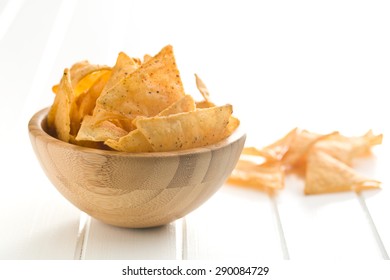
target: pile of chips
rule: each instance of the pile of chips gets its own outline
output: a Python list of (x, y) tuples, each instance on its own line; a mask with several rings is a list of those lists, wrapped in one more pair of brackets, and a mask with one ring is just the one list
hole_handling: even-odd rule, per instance
[(284, 188), (285, 173), (293, 173), (301, 175), (305, 178), (304, 194), (316, 194), (349, 191), (357, 191), (380, 188), (380, 182), (365, 177), (357, 173), (352, 166), (354, 159), (366, 156), (371, 153), (371, 147), (382, 143), (382, 135), (374, 135), (371, 130), (359, 137), (348, 137), (336, 132), (328, 134), (319, 134), (296, 128), (274, 143), (261, 149), (250, 147), (245, 148), (235, 169), (227, 181), (233, 184), (256, 188), (271, 193)]
[(172, 46), (168, 45), (155, 56), (144, 55), (144, 59), (132, 58), (122, 52), (118, 55), (116, 64), (112, 67), (90, 64), (87, 60), (75, 64), (69, 69), (65, 69), (60, 83), (52, 88), (56, 95), (48, 115), (47, 121), (50, 131), (60, 140), (78, 145), (96, 148), (111, 149), (126, 152), (161, 152), (181, 150), (205, 146), (219, 142), (230, 135), (239, 125), (239, 120), (232, 116), (232, 105), (217, 106), (210, 101), (207, 89), (203, 82), (196, 75), (196, 83), (199, 90), (205, 99), (196, 103), (190, 95), (185, 94), (179, 71), (176, 64)]

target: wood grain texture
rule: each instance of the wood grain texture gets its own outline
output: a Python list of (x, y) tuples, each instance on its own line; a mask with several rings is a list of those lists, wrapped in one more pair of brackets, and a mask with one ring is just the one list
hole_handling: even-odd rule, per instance
[(78, 208), (95, 218), (109, 224), (122, 227), (139, 228), (158, 226), (166, 224), (184, 216), (198, 207), (217, 191), (232, 171), (239, 157), (245, 141), (245, 134), (238, 130), (228, 138), (214, 145), (201, 148), (175, 152), (157, 153), (144, 153), (134, 154), (85, 148), (63, 142), (45, 133), (47, 109), (43, 109), (32, 117), (29, 123), (30, 139), (35, 152), (46, 174), (58, 191)]

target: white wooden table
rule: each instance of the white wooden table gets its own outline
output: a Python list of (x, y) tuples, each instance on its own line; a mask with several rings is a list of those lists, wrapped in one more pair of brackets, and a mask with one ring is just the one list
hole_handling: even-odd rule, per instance
[[(0, 143), (1, 150), (0, 241), (0, 260), (81, 259), (104, 260), (114, 259), (201, 260), (335, 260), (378, 261), (389, 258), (390, 248), (390, 140), (388, 95), (390, 91), (390, 8), (386, 2), (328, 1), (316, 5), (311, 1), (288, 1), (284, 3), (273, 1), (214, 1), (88, 1), (0, 0)], [(27, 134), (27, 122), (34, 112), (52, 103), (51, 86), (59, 81), (63, 69), (77, 61), (87, 59), (94, 63), (113, 65), (119, 50), (140, 58), (144, 53), (155, 54), (166, 44), (173, 44), (184, 85), (188, 92), (196, 96), (194, 73), (199, 74), (208, 86), (215, 101), (233, 104), (235, 112), (248, 132), (247, 145), (265, 146), (296, 126), (318, 132), (340, 131), (350, 135), (361, 134), (371, 128), (377, 133), (384, 133), (384, 144), (374, 149), (374, 158), (357, 163), (360, 171), (383, 182), (382, 190), (357, 194), (353, 192), (313, 196), (303, 195), (303, 180), (287, 176), (285, 189), (273, 197), (259, 191), (224, 185), (209, 201), (184, 218), (163, 227), (141, 230), (125, 229), (108, 226), (82, 213), (62, 197), (46, 178), (33, 153)]]

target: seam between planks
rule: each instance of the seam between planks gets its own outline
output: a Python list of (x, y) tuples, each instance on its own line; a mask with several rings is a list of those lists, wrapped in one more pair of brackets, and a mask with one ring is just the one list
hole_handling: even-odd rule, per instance
[(276, 199), (276, 195), (270, 194), (269, 193), (269, 197), (271, 204), (276, 224), (279, 237), (282, 254), (284, 260), (290, 260), (290, 257), (286, 240), (280, 216)]
[(82, 212), (80, 212), (79, 225), (76, 244), (75, 248), (74, 257), (75, 260), (84, 260), (87, 248), (87, 246), (89, 235), (91, 219), (86, 213)]
[(175, 235), (176, 255), (176, 260), (185, 260), (188, 258), (187, 253), (187, 226), (185, 217), (183, 217), (175, 222)]
[(365, 199), (361, 193), (356, 191), (356, 195), (358, 199), (360, 205), (366, 217), (366, 219), (370, 227), (375, 239), (380, 251), (382, 256), (384, 260), (389, 260), (389, 256), (382, 240), (369, 210), (365, 201)]

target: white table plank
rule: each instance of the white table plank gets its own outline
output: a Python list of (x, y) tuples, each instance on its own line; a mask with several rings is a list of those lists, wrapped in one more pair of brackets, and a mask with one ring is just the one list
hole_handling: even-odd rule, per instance
[(309, 260), (313, 259), (320, 260), (380, 259), (381, 255), (370, 227), (365, 218), (365, 214), (362, 209), (355, 193), (351, 192), (336, 194), (304, 196), (303, 191), (303, 181), (297, 178), (291, 177), (287, 177), (286, 184), (286, 190), (279, 195), (278, 200), (278, 205), (288, 248), (291, 260)]
[(176, 243), (176, 231), (175, 222), (165, 226), (148, 229), (128, 229), (110, 226), (92, 218), (89, 231), (89, 235), (86, 246), (85, 259), (103, 260), (135, 259), (135, 260), (150, 259), (173, 260), (181, 256), (177, 256)]
[(275, 260), (282, 259), (283, 256), (273, 210), (272, 203), (267, 195), (259, 191), (248, 189), (244, 189), (235, 186), (225, 185), (208, 201), (195, 211), (186, 217), (186, 243), (184, 243), (185, 255), (187, 259), (209, 260), (218, 259), (232, 260), (237, 259), (260, 259)]
[(361, 161), (359, 164), (359, 169), (366, 174), (383, 182), (381, 191), (369, 192), (364, 192), (363, 196), (369, 212), (374, 223), (380, 239), (378, 242), (382, 242), (384, 248), (383, 257), (389, 259), (390, 251), (390, 223), (389, 219), (390, 207), (390, 192), (389, 171), (388, 169), (390, 165), (390, 144), (389, 133), (386, 133), (385, 136), (383, 146), (375, 150), (377, 156), (373, 159), (368, 161)]
[[(30, 144), (27, 131), (27, 122), (33, 111), (33, 106), (26, 106), (26, 101), (29, 97), (35, 104), (44, 104), (47, 99), (42, 99), (39, 92), (30, 90), (33, 85), (43, 86), (36, 76), (50, 73), (51, 69), (38, 69), (49, 43), (51, 32), (56, 31), (54, 27), (60, 8), (61, 1), (25, 1), (16, 14), (14, 19), (2, 38), (0, 46), (0, 90), (3, 100), (0, 106), (0, 146), (6, 147), (1, 159), (6, 163), (7, 169), (2, 174), (2, 180), (3, 192), (0, 198), (0, 204), (3, 209), (0, 214), (0, 219), (3, 229), (0, 233), (0, 259), (73, 259), (75, 251), (79, 221), (79, 211), (62, 197), (50, 183), (41, 169)], [(43, 3), (46, 8), (46, 16), (36, 16), (41, 15)]]
[(2, 226), (0, 233), (0, 259), (73, 259), (77, 236), (79, 211), (59, 194), (44, 175), (28, 143), (17, 139), (14, 143), (1, 141), (1, 146), (9, 148), (3, 155), (8, 167), (2, 174), (2, 194), (0, 198), (1, 209), (0, 214), (0, 219)]

